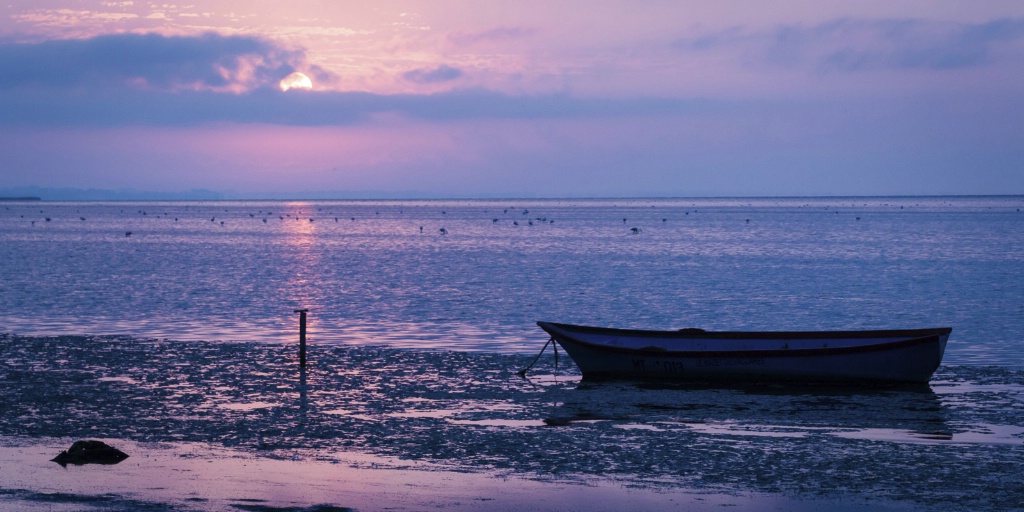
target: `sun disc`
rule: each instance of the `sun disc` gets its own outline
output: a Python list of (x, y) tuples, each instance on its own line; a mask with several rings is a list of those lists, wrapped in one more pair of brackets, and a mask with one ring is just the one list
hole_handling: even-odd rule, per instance
[(313, 86), (311, 79), (306, 75), (300, 72), (293, 72), (279, 82), (279, 86), (282, 91), (287, 91), (291, 89), (299, 89), (310, 90)]

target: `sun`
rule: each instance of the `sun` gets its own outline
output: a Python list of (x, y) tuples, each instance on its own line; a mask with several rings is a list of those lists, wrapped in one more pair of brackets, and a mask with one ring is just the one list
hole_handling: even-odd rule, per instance
[(287, 91), (291, 89), (297, 89), (310, 90), (313, 86), (311, 79), (306, 75), (300, 72), (293, 72), (279, 82), (279, 86), (282, 91)]

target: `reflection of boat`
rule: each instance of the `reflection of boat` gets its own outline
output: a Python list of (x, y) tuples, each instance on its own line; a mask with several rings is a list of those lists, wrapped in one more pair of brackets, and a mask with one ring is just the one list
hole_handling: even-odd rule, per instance
[[(942, 402), (928, 384), (884, 387), (819, 386), (795, 386), (734, 383), (728, 386), (696, 386), (683, 382), (649, 381), (581, 381), (569, 392), (562, 392), (543, 420), (547, 426), (564, 427), (603, 423), (634, 431), (653, 430), (680, 432), (688, 431), (711, 435), (793, 438), (818, 435), (900, 442), (947, 442), (954, 438)], [(665, 443), (661, 449), (667, 450), (675, 443)], [(692, 449), (692, 443), (679, 444)]]
[(537, 324), (566, 350), (580, 369), (585, 379), (629, 379), (691, 381), (695, 380), (806, 381), (836, 383), (905, 382), (926, 383), (940, 364), (951, 328), (897, 330), (810, 332), (709, 332), (697, 329), (674, 331), (655, 331), (603, 328), (544, 322)]

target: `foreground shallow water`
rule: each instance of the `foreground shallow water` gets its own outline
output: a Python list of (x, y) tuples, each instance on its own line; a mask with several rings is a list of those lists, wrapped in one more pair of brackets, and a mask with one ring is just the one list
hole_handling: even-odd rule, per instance
[[(831, 389), (760, 386), (743, 389), (698, 389), (651, 384), (580, 382), (577, 369), (563, 357), (557, 369), (546, 356), (525, 380), (515, 373), (533, 358), (525, 355), (406, 350), (376, 347), (312, 346), (308, 369), (299, 371), (294, 346), (252, 343), (149, 340), (119, 337), (31, 337), (0, 335), (0, 435), (16, 446), (43, 443), (48, 448), (79, 437), (121, 440), (140, 451), (127, 460), (137, 464), (153, 444), (173, 443), (174, 451), (194, 443), (261, 461), (360, 466), (354, 459), (448, 475), (456, 482), (466, 474), (525, 482), (557, 482), (578, 489), (611, 485), (622, 499), (653, 500), (648, 508), (670, 507), (674, 502), (657, 502), (657, 493), (730, 496), (740, 501), (768, 497), (811, 503), (826, 500), (919, 510), (1016, 510), (1024, 493), (1019, 476), (1024, 470), (1024, 372), (1000, 367), (941, 366), (930, 386), (910, 389)], [(27, 502), (39, 492), (14, 485), (13, 466), (5, 461), (0, 489), (16, 502)], [(469, 499), (462, 509), (487, 508), (486, 503)], [(549, 493), (570, 501), (577, 492)], [(387, 499), (360, 508), (387, 508)], [(180, 502), (181, 506), (204, 509), (204, 503)]]
[(237, 510), (260, 512), (289, 512), (410, 511), (436, 510), (457, 511), (539, 511), (704, 510), (710, 507), (743, 510), (797, 512), (906, 512), (920, 509), (909, 503), (841, 495), (825, 499), (793, 499), (777, 493), (727, 492), (627, 483), (599, 477), (528, 477), (480, 472), (454, 471), (426, 464), (348, 453), (334, 453), (328, 458), (296, 452), (287, 458), (254, 457), (242, 451), (196, 443), (137, 443), (119, 440), (118, 444), (138, 455), (114, 467), (70, 467), (56, 472), (47, 457), (62, 447), (57, 440), (39, 440), (27, 446), (6, 446), (0, 437), (0, 464), (18, 467), (18, 471), (3, 475), (7, 490), (0, 491), (0, 510), (10, 503), (18, 511), (40, 511)]

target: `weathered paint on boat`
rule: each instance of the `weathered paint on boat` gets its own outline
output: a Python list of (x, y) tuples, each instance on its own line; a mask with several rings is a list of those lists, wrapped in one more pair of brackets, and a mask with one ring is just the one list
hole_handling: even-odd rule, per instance
[(829, 383), (900, 382), (927, 383), (942, 359), (951, 328), (895, 330), (767, 332), (711, 332), (694, 329), (678, 331), (653, 331), (583, 326), (540, 321), (539, 325), (566, 351), (581, 370), (585, 379), (628, 379), (685, 381), (716, 380), (777, 381), (808, 381)]

